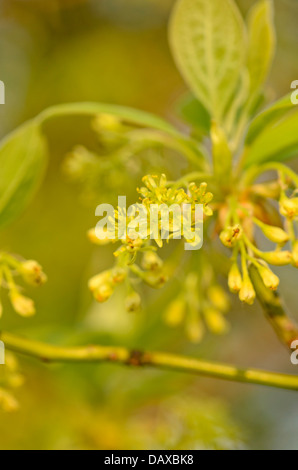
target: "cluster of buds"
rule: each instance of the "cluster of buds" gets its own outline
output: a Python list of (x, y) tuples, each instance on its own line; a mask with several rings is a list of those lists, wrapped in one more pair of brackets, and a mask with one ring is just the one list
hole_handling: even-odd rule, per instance
[(111, 297), (114, 292), (116, 286), (124, 282), (127, 276), (127, 270), (117, 267), (110, 270), (105, 271), (95, 276), (89, 280), (89, 288), (93, 295), (96, 300), (101, 303), (107, 301)]
[(195, 272), (189, 272), (177, 297), (170, 303), (165, 312), (165, 322), (172, 327), (178, 327), (183, 323), (185, 326), (185, 330), (189, 340), (195, 343), (199, 343), (203, 338), (207, 327), (211, 333), (218, 335), (225, 334), (230, 328), (225, 316), (229, 309), (229, 299), (223, 288), (217, 283), (213, 273), (208, 267), (206, 275), (202, 277)]
[[(29, 317), (34, 315), (36, 311), (33, 300), (25, 296), (21, 292), (21, 288), (17, 285), (16, 280), (17, 277), (21, 278), (25, 283), (31, 286), (42, 286), (47, 280), (47, 278), (43, 271), (41, 266), (35, 261), (31, 260), (20, 260), (17, 258), (6, 253), (0, 253), (0, 287), (7, 289), (11, 303), (16, 313), (24, 317)], [(3, 314), (3, 308), (1, 302), (0, 303), (0, 316)]]
[(15, 356), (11, 353), (7, 352), (5, 355), (5, 366), (0, 367), (0, 409), (6, 412), (12, 412), (17, 410), (19, 406), (17, 401), (13, 395), (11, 391), (18, 388), (23, 385), (24, 381), (24, 377), (21, 373), (20, 375), (18, 362)]
[[(295, 195), (297, 191), (296, 189), (292, 197), (288, 197), (286, 192), (289, 188), (284, 176), (280, 175), (278, 182), (259, 184), (253, 187), (253, 191), (259, 196), (255, 205), (245, 205), (232, 200), (227, 219), (229, 223), (234, 221), (234, 225), (225, 227), (220, 234), (220, 239), (225, 246), (233, 250), (232, 264), (229, 274), (228, 284), (231, 291), (239, 294), (240, 300), (248, 304), (253, 304), (256, 297), (255, 289), (249, 275), (249, 265), (255, 265), (266, 287), (274, 292), (278, 288), (280, 281), (277, 275), (271, 270), (270, 266), (281, 266), (292, 265), (298, 268), (298, 249), (297, 230), (298, 210), (298, 199)], [(263, 251), (256, 245), (255, 236), (259, 230), (269, 243), (274, 244), (276, 248), (271, 251)], [(276, 199), (279, 203), (280, 216), (274, 208), (269, 211), (268, 198)], [(240, 267), (238, 263), (238, 256), (240, 256)]]

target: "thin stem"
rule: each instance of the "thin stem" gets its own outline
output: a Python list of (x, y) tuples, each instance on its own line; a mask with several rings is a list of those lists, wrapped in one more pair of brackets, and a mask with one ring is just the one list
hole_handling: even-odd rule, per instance
[(230, 381), (250, 384), (254, 384), (296, 391), (298, 391), (298, 376), (274, 373), (255, 369), (240, 369), (235, 366), (211, 362), (159, 352), (153, 352), (131, 351), (125, 348), (120, 347), (92, 345), (81, 347), (60, 347), (26, 339), (7, 332), (1, 332), (0, 338), (4, 343), (6, 348), (12, 351), (39, 359), (46, 362), (75, 363), (101, 363), (105, 362), (114, 363), (139, 367), (145, 366), (172, 371), (186, 372)]
[(277, 162), (270, 162), (270, 163), (254, 167), (247, 172), (245, 176), (244, 183), (245, 181), (245, 186), (249, 186), (262, 174), (268, 171), (276, 171), (288, 176), (298, 188), (298, 177), (296, 173), (292, 169), (287, 166)]

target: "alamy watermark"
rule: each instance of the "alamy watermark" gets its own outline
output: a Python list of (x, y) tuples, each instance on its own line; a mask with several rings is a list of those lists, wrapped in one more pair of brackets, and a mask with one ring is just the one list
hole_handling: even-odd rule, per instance
[(295, 340), (291, 345), (291, 349), (295, 350), (294, 351), (291, 356), (291, 363), (294, 365), (298, 365), (298, 340)]
[(0, 104), (5, 104), (5, 86), (4, 82), (0, 80)]
[(0, 365), (4, 365), (5, 363), (5, 346), (3, 342), (1, 340), (0, 343)]
[(117, 210), (110, 204), (100, 204), (96, 209), (95, 215), (102, 218), (97, 224), (95, 230), (96, 237), (100, 240), (124, 240), (128, 239), (135, 240), (139, 239), (144, 240), (154, 240), (185, 239), (185, 250), (199, 250), (203, 244), (203, 204), (174, 204), (170, 205), (164, 204), (134, 204), (126, 208), (126, 196), (119, 196)]
[(296, 80), (291, 83), (291, 89), (292, 89), (296, 90), (291, 94), (291, 100), (292, 104), (297, 105), (298, 105), (298, 80)]

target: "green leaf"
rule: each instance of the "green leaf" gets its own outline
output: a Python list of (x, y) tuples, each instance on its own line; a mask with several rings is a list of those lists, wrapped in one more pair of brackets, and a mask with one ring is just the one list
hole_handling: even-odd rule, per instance
[(179, 134), (174, 127), (164, 120), (155, 115), (131, 108), (114, 105), (89, 102), (81, 102), (79, 103), (70, 103), (54, 106), (47, 109), (39, 115), (39, 120), (43, 122), (61, 116), (82, 115), (80, 116), (87, 115), (94, 116), (98, 114), (109, 114), (118, 117), (128, 124), (156, 129), (175, 135)]
[(191, 93), (187, 93), (179, 100), (176, 107), (179, 115), (195, 130), (200, 134), (205, 135), (210, 133), (211, 124), (211, 120), (210, 116), (207, 111), (203, 106)]
[(291, 94), (284, 97), (273, 104), (256, 116), (254, 120), (251, 123), (249, 127), (246, 139), (246, 145), (250, 146), (257, 137), (264, 131), (266, 127), (270, 127), (279, 120), (283, 118), (291, 112), (296, 110), (291, 100)]
[(170, 42), (174, 58), (181, 73), (194, 94), (215, 119), (221, 121), (233, 94), (236, 90), (238, 80), (246, 58), (246, 43), (245, 26), (241, 16), (233, 0), (179, 0), (174, 9), (170, 26)]
[(205, 155), (203, 149), (199, 146), (197, 142), (189, 138), (187, 138), (166, 121), (152, 114), (130, 108), (113, 105), (97, 103), (82, 102), (80, 103), (74, 103), (59, 105), (49, 108), (39, 115), (39, 119), (43, 125), (48, 120), (54, 119), (60, 116), (64, 117), (77, 115), (80, 116), (95, 116), (101, 114), (107, 114), (115, 116), (121, 119), (124, 123), (143, 128), (161, 131), (159, 136), (158, 143), (161, 140), (168, 142), (170, 148), (176, 149), (190, 161), (200, 167), (205, 167)]
[(47, 160), (45, 142), (41, 134), (37, 121), (30, 121), (6, 137), (0, 144), (0, 228), (13, 221), (25, 208), (30, 201), (38, 187), (44, 173)]
[(246, 148), (245, 155), (245, 167), (266, 162), (273, 161), (283, 162), (298, 155), (298, 109), (296, 108), (295, 112), (290, 113), (278, 121), (273, 123), (271, 127), (266, 127), (255, 139), (250, 146)]
[(257, 4), (252, 7), (248, 19), (249, 42), (248, 53), (248, 68), (250, 76), (251, 86), (251, 91), (254, 92), (259, 90), (266, 80), (271, 67), (275, 51), (276, 41), (274, 22), (274, 16), (272, 0), (260, 0)]

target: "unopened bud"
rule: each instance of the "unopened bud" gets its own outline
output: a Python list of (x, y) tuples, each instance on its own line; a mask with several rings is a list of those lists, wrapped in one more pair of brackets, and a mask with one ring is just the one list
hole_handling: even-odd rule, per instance
[(104, 130), (106, 131), (115, 132), (119, 131), (122, 127), (121, 120), (116, 116), (109, 114), (104, 114), (104, 113), (97, 116), (93, 124), (94, 128), (100, 132)]
[(267, 225), (259, 221), (257, 221), (257, 223), (266, 237), (271, 241), (278, 244), (284, 244), (288, 242), (289, 240), (289, 235), (282, 229), (278, 227)]
[(298, 241), (295, 241), (293, 247), (292, 257), (293, 259), (293, 265), (298, 268)]
[(198, 318), (197, 320), (193, 319), (195, 320), (188, 321), (186, 325), (186, 332), (188, 337), (191, 342), (196, 343), (200, 343), (203, 338), (204, 334), (204, 327), (202, 322)]
[(90, 279), (89, 283), (88, 283), (90, 291), (92, 292), (94, 297), (97, 301), (101, 303), (107, 301), (112, 295), (114, 291), (114, 289), (111, 282), (111, 273), (110, 271), (106, 271), (104, 272), (99, 274)]
[(241, 290), (242, 286), (242, 277), (237, 263), (235, 262), (232, 266), (229, 273), (228, 280), (228, 284), (229, 288), (233, 293), (237, 293)]
[(236, 225), (232, 227), (227, 227), (226, 229), (222, 231), (220, 235), (220, 239), (224, 245), (225, 246), (229, 248), (234, 247), (236, 244), (241, 238), (242, 234), (242, 230), (240, 226), (241, 225)]
[(205, 310), (205, 319), (209, 329), (212, 333), (220, 335), (227, 333), (229, 327), (228, 323), (222, 314), (222, 313), (213, 308), (209, 308)]
[(229, 308), (229, 299), (224, 290), (220, 285), (212, 285), (208, 290), (207, 294), (209, 299), (213, 305), (215, 307), (222, 312), (226, 312)]
[(292, 254), (288, 251), (275, 251), (273, 252), (263, 252), (260, 256), (261, 258), (269, 264), (276, 266), (284, 266), (290, 264), (292, 261)]
[(127, 273), (125, 269), (117, 267), (118, 268), (114, 268), (111, 272), (111, 282), (114, 284), (121, 284), (125, 279), (127, 275)]
[(10, 292), (10, 299), (13, 307), (16, 312), (20, 315), (25, 317), (29, 317), (35, 315), (36, 311), (35, 309), (34, 302), (30, 299), (22, 295), (18, 292), (18, 291), (14, 290)]
[(141, 299), (140, 295), (136, 292), (133, 292), (127, 296), (125, 300), (125, 307), (127, 312), (136, 312), (140, 309), (141, 305)]
[(179, 325), (182, 321), (185, 314), (185, 311), (186, 307), (185, 302), (183, 298), (178, 298), (171, 302), (167, 309), (165, 313), (165, 322), (170, 326), (174, 327)]
[(260, 265), (258, 265), (257, 268), (262, 279), (266, 287), (274, 291), (278, 288), (280, 281), (278, 277), (266, 266)]
[(163, 264), (163, 262), (161, 259), (155, 252), (151, 251), (147, 251), (146, 253), (145, 251), (142, 261), (142, 265), (143, 269), (151, 271), (156, 271), (162, 268)]
[(19, 271), (25, 281), (26, 282), (31, 285), (36, 286), (44, 284), (47, 280), (47, 277), (42, 270), (42, 268), (37, 262), (32, 260), (30, 260), (23, 262), (20, 266)]
[(91, 242), (92, 243), (101, 246), (107, 245), (107, 244), (111, 243), (111, 239), (108, 238), (108, 234), (106, 238), (101, 239), (97, 237), (95, 229), (93, 228), (94, 229), (90, 229), (87, 233), (88, 238)]
[(14, 397), (8, 392), (5, 390), (1, 388), (0, 389), (0, 408), (1, 408), (6, 412), (12, 412), (16, 411), (19, 407), (18, 403)]
[(280, 203), (280, 210), (281, 214), (287, 218), (292, 220), (298, 216), (298, 198), (289, 198), (285, 196), (281, 198)]
[(243, 281), (242, 286), (239, 293), (239, 297), (241, 301), (248, 304), (248, 305), (252, 305), (254, 302), (256, 297), (256, 293), (249, 277), (247, 275), (246, 277)]
[(144, 276), (144, 280), (150, 287), (157, 288), (157, 289), (162, 288), (167, 281), (168, 280), (167, 276), (163, 273), (157, 272), (158, 273), (152, 272), (146, 272)]

